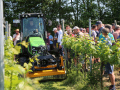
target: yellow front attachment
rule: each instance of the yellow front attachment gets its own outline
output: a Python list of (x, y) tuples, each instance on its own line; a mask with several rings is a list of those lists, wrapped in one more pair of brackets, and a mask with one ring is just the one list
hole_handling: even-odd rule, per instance
[(27, 75), (26, 76), (31, 78), (38, 77), (47, 76), (56, 75), (60, 75), (65, 74), (65, 70), (44, 70), (42, 71), (36, 71), (33, 73), (27, 73)]
[[(65, 75), (65, 69), (64, 65), (63, 61), (63, 57), (59, 57), (61, 58), (61, 61), (60, 66), (63, 66), (64, 68), (61, 69), (63, 70), (53, 69), (49, 70), (35, 71), (31, 73), (31, 71), (29, 74), (29, 71), (26, 75), (26, 76), (31, 78), (38, 77), (48, 76), (57, 75)], [(42, 68), (50, 68), (58, 66), (56, 65), (50, 65), (46, 67), (41, 67)], [(35, 67), (35, 68), (39, 68), (39, 67)]]

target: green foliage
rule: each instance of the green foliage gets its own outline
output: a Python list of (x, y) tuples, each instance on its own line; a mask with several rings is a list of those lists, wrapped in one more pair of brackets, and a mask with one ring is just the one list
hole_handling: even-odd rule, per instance
[[(92, 74), (89, 72), (80, 72), (80, 70), (82, 66), (81, 64), (78, 64), (79, 67), (76, 68), (74, 65), (74, 64), (72, 61), (71, 69), (68, 69), (67, 78), (67, 79), (63, 81), (63, 85), (68, 86), (73, 88), (69, 90), (100, 90), (101, 89), (100, 84), (100, 71), (98, 71), (99, 66), (100, 67), (99, 63), (94, 64), (93, 68), (94, 68), (92, 72)], [(109, 88), (105, 89), (104, 87), (104, 90), (106, 90)], [(78, 69), (78, 73), (76, 72)]]
[(15, 46), (14, 48), (13, 43), (12, 41), (8, 39), (8, 40), (5, 41), (4, 48), (4, 55), (5, 71), (5, 75), (4, 77), (5, 81), (4, 85), (5, 83), (4, 87), (5, 85), (5, 90), (26, 90), (30, 89), (28, 90), (33, 90), (33, 88), (31, 86), (32, 83), (30, 79), (28, 78), (26, 78), (26, 73), (29, 71), (31, 64), (26, 64), (23, 66), (27, 69), (25, 69), (20, 65), (16, 64), (16, 62), (14, 60), (14, 54), (16, 54), (16, 55), (20, 53), (20, 48), (19, 46)]
[[(102, 86), (103, 82), (102, 84), (103, 80), (102, 82), (103, 65), (107, 63), (108, 61), (111, 65), (115, 64), (113, 65), (119, 65), (120, 63), (120, 46), (119, 44), (120, 42), (114, 43), (116, 44), (112, 46), (106, 45), (107, 41), (98, 41), (96, 45), (95, 42), (91, 39), (93, 38), (87, 37), (81, 37), (77, 38), (68, 36), (64, 36), (63, 39), (63, 43), (61, 44), (63, 44), (65, 48), (71, 49), (73, 50), (72, 53), (74, 52), (75, 53), (75, 57), (79, 58), (77, 57), (79, 56), (77, 55), (82, 56), (82, 60), (81, 58), (80, 61), (85, 60), (87, 60), (88, 57), (89, 59), (91, 55), (96, 58), (100, 57), (100, 62), (93, 65), (92, 68), (92, 72), (88, 72), (87, 75), (87, 79), (84, 81), (88, 83), (84, 83), (84, 85), (79, 83), (80, 87), (79, 85), (78, 88), (83, 87), (81, 90), (88, 90), (88, 88), (89, 87), (90, 89), (89, 90), (96, 90), (96, 89), (98, 86), (99, 84), (100, 86), (99, 82), (101, 82), (101, 90), (102, 88)], [(76, 83), (76, 76), (77, 78), (76, 74), (74, 74), (72, 73), (80, 70), (80, 68), (77, 68), (77, 70), (72, 70), (74, 71), (69, 74), (71, 75), (68, 75), (68, 81), (73, 81), (71, 82)], [(81, 77), (81, 74), (77, 73), (78, 77), (80, 75)], [(88, 60), (87, 63), (90, 63)], [(93, 87), (94, 84), (96, 87)], [(101, 66), (101, 70), (100, 68)]]
[(63, 43), (64, 47), (70, 49), (74, 50), (74, 54), (75, 53), (79, 55), (81, 55), (81, 54), (86, 57), (86, 53), (89, 58), (90, 56), (91, 55), (97, 58), (99, 57), (101, 60), (101, 62), (107, 63), (108, 62), (111, 64), (120, 64), (120, 46), (119, 44), (120, 42), (117, 42), (115, 45), (111, 46), (105, 44), (108, 42), (104, 41), (106, 42), (98, 41), (96, 46), (95, 43), (95, 42), (88, 37), (82, 37), (78, 38), (66, 36), (64, 36), (63, 39)]

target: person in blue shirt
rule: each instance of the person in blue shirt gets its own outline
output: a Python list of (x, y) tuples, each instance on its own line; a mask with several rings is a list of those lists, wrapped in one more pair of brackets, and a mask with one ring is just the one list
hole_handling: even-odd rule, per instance
[(112, 25), (108, 24), (107, 25), (106, 23), (105, 28), (108, 28), (109, 29), (109, 33), (108, 36), (114, 41), (115, 40), (113, 34), (111, 34), (112, 29)]
[(48, 33), (49, 38), (50, 42), (50, 50), (53, 50), (53, 35), (52, 37), (51, 33)]
[[(109, 90), (116, 90), (115, 87), (115, 79), (114, 70), (114, 66), (112, 64), (111, 66), (109, 62), (108, 61), (105, 65), (106, 72), (105, 70), (105, 72), (109, 75), (111, 83), (111, 87), (110, 85)], [(108, 42), (106, 44), (110, 46), (112, 46), (112, 40), (110, 36), (109, 35), (109, 29), (108, 28), (104, 28), (103, 30), (102, 28), (102, 33), (99, 38), (99, 40), (103, 42), (106, 41)]]
[[(109, 36), (112, 42), (116, 41), (115, 40), (114, 37), (110, 32), (110, 31), (112, 28), (112, 26), (108, 24), (106, 24), (105, 27), (106, 28), (109, 30), (108, 36)], [(102, 33), (101, 33), (99, 37), (99, 41), (101, 38), (105, 39), (105, 38)], [(102, 41), (103, 41), (103, 40), (102, 39)]]

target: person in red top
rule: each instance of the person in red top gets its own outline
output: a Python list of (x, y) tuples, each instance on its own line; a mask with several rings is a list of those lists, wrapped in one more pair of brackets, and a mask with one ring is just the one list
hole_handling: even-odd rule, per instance
[(50, 50), (50, 44), (49, 35), (50, 35), (48, 31), (47, 36), (46, 42), (47, 44), (47, 48), (49, 52)]
[(66, 29), (65, 34), (67, 34), (67, 32), (70, 28), (70, 26), (68, 25), (66, 25)]
[(115, 28), (115, 32), (113, 34), (115, 41), (117, 41), (117, 37), (119, 36), (120, 30), (120, 26), (118, 24)]
[(89, 27), (87, 27), (86, 30), (87, 33), (89, 33)]
[(67, 35), (69, 35), (73, 37), (74, 37), (74, 33), (73, 35), (72, 30), (70, 27), (67, 31)]

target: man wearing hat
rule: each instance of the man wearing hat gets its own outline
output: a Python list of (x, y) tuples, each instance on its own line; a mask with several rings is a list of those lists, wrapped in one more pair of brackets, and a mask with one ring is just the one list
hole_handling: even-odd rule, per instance
[(102, 32), (103, 26), (102, 22), (101, 21), (97, 21), (95, 25), (96, 25), (99, 32), (97, 36), (98, 37), (99, 37), (101, 32)]
[(58, 38), (58, 33), (57, 28), (53, 28), (54, 36), (53, 40), (54, 38), (53, 44), (53, 46), (55, 49)]
[[(76, 38), (82, 37), (81, 36), (84, 36), (84, 34), (80, 31), (80, 28), (77, 26), (74, 27), (73, 30)], [(75, 58), (73, 59), (75, 66), (77, 65), (77, 59)], [(82, 63), (82, 66), (84, 63)], [(84, 62), (84, 61), (83, 61)]]
[[(105, 65), (104, 63), (105, 68), (105, 72), (109, 75), (111, 83), (111, 87), (110, 85), (109, 90), (116, 90), (115, 85), (115, 80), (114, 69), (114, 65), (111, 65), (108, 61)], [(112, 41), (111, 37), (109, 37), (108, 33), (109, 35), (109, 29), (108, 28), (104, 28), (104, 30), (103, 28), (101, 33), (103, 34), (100, 34), (100, 36), (99, 41), (103, 41), (102, 42), (106, 41), (106, 45), (112, 46)]]
[(76, 26), (73, 28), (75, 36), (79, 37), (80, 36), (84, 36), (84, 34), (80, 31), (79, 27)]
[(14, 47), (19, 39), (20, 41), (20, 36), (19, 29), (16, 29), (15, 32), (16, 32), (13, 36), (13, 37)]

